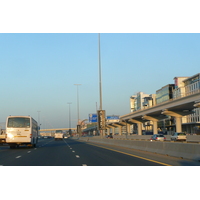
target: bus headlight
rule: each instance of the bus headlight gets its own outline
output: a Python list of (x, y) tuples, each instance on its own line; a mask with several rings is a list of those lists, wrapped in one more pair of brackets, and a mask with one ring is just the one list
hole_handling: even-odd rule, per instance
[(7, 136), (7, 138), (11, 139), (14, 138), (13, 134), (8, 133)]

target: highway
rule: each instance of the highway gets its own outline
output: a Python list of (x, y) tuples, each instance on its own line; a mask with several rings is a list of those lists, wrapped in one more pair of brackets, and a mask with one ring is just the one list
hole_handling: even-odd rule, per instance
[(10, 149), (9, 146), (0, 146), (0, 166), (200, 166), (200, 163), (184, 159), (167, 156), (126, 148), (102, 144), (93, 143), (87, 142), (82, 141), (78, 139), (66, 139), (55, 141), (53, 137), (49, 139), (39, 139), (38, 143), (36, 148), (32, 148), (24, 146), (14, 149)]

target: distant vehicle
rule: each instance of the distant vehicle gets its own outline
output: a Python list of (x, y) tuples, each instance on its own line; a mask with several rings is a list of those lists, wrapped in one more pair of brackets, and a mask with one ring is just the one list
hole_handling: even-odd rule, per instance
[(186, 137), (187, 138), (185, 133), (183, 132), (176, 132), (171, 136), (171, 140), (178, 141), (182, 141), (180, 140), (185, 141), (186, 141)]
[(106, 135), (106, 138), (113, 138), (113, 136), (111, 135)]
[(7, 142), (6, 141), (6, 137), (5, 130), (1, 130), (0, 128), (0, 144), (3, 143)]
[(8, 116), (6, 122), (6, 143), (12, 148), (18, 147), (20, 145), (25, 145), (33, 147), (36, 147), (36, 145), (38, 141), (38, 134), (39, 128), (37, 123), (32, 117), (28, 116)]
[(50, 136), (43, 136), (44, 139), (50, 139), (52, 137)]
[(63, 134), (62, 130), (56, 130), (54, 138), (56, 139), (54, 140), (62, 140), (64, 138), (64, 134)]
[(157, 141), (165, 141), (166, 139), (166, 137), (162, 134), (157, 134), (153, 135), (150, 139), (150, 141), (154, 141), (152, 140)]

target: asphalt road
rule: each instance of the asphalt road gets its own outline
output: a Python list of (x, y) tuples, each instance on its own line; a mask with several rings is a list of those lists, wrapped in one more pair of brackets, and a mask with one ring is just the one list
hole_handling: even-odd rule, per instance
[(193, 162), (189, 160), (185, 160), (178, 158), (160, 155), (152, 153), (135, 150), (132, 149), (106, 145), (90, 143), (91, 142), (86, 142), (76, 139), (64, 139), (59, 141), (55, 141), (52, 137), (51, 139), (40, 139), (38, 143), (36, 148), (31, 148), (24, 146), (14, 149), (10, 149), (9, 146), (0, 146), (0, 166), (199, 166), (200, 164), (199, 162)]

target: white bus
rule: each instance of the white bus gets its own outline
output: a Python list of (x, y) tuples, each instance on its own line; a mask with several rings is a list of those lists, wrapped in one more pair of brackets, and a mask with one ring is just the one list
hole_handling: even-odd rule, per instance
[(55, 135), (54, 136), (55, 140), (62, 140), (64, 136), (63, 131), (61, 130), (56, 130)]
[(18, 147), (20, 145), (25, 145), (33, 147), (37, 147), (36, 146), (38, 139), (38, 134), (39, 128), (37, 123), (32, 117), (28, 116), (8, 116), (6, 122), (6, 143), (12, 148)]

